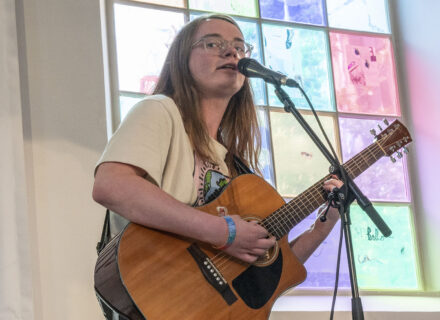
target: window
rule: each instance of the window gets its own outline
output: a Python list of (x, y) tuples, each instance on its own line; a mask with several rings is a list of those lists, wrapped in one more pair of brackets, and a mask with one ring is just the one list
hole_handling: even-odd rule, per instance
[[(378, 133), (387, 126), (381, 120), (386, 117), (390, 123), (401, 116), (387, 1), (337, 0), (255, 0), (123, 1), (109, 0), (111, 33), (115, 35), (110, 41), (111, 56), (116, 56), (114, 63), (118, 67), (111, 71), (116, 81), (113, 86), (114, 94), (118, 94), (119, 104), (113, 108), (118, 123), (136, 102), (152, 92), (169, 46), (175, 35), (186, 21), (206, 12), (219, 12), (232, 15), (238, 22), (247, 41), (254, 45), (253, 58), (276, 71), (281, 71), (298, 81), (310, 98), (329, 137), (344, 163), (373, 142), (369, 129), (374, 128)], [(352, 232), (355, 260), (360, 288), (366, 290), (422, 291), (417, 257), (413, 222), (414, 214), (411, 204), (411, 192), (405, 156), (398, 153), (392, 162), (386, 157), (379, 160), (355, 180), (358, 185), (374, 204), (377, 210), (393, 232), (389, 238), (384, 238), (371, 221), (355, 203), (352, 209)], [(263, 148), (261, 159), (264, 177), (286, 200), (295, 197), (328, 173), (328, 163), (304, 131), (292, 116), (285, 112), (273, 91), (273, 86), (256, 79), (251, 79), (263, 137)], [(326, 288), (334, 285), (339, 229), (338, 225), (307, 262), (308, 278), (300, 287), (307, 288)], [(306, 102), (299, 90), (290, 88), (286, 90), (312, 128), (318, 129)], [(306, 230), (314, 221), (317, 214), (313, 213), (292, 230), (288, 237), (292, 238)], [(343, 247), (340, 287), (350, 287), (344, 247)]]

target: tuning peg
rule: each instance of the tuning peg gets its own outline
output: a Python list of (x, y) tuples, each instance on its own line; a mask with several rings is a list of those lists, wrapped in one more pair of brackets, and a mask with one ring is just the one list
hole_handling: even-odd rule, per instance
[(370, 132), (375, 138), (377, 135), (376, 130), (375, 129), (371, 129)]
[(387, 119), (383, 119), (384, 124), (387, 126), (389, 125), (389, 123)]
[(403, 147), (403, 150), (406, 155), (407, 153), (408, 155), (409, 151), (407, 147)]
[(380, 125), (379, 123), (378, 126), (378, 127), (381, 132), (383, 130), (381, 126)]
[(397, 158), (400, 159), (404, 156), (403, 155), (402, 152), (398, 151), (397, 154)]
[(390, 159), (392, 163), (396, 163), (397, 160), (392, 156), (390, 156)]

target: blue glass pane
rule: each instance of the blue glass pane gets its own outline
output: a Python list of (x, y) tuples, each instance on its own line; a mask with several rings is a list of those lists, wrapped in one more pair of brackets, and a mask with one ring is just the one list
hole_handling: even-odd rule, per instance
[(262, 109), (258, 109), (258, 118), (260, 129), (261, 136), (262, 140), (261, 153), (259, 159), (260, 169), (262, 173), (265, 180), (273, 186), (275, 186), (274, 179), (273, 166), (271, 153), (271, 149), (270, 130), (268, 121), (267, 110)]
[(299, 23), (318, 25), (324, 25), (323, 0), (260, 0), (260, 9), (262, 18), (281, 20), (289, 21)]
[[(270, 24), (263, 24), (264, 54), (265, 52), (266, 66), (276, 71), (279, 71), (296, 80), (308, 95), (316, 110), (327, 111), (335, 111), (330, 69), (328, 44), (325, 32), (320, 30), (313, 30), (301, 28), (290, 28), (282, 26)], [(303, 109), (310, 109), (306, 101), (298, 89), (288, 88), (286, 90), (297, 107)], [(275, 106), (281, 106), (281, 104), (273, 91), (274, 87), (269, 84), (269, 104)]]
[(388, 9), (386, 0), (349, 0), (327, 0), (328, 23), (330, 27), (363, 31), (383, 33), (389, 33), (390, 31), (388, 17)]

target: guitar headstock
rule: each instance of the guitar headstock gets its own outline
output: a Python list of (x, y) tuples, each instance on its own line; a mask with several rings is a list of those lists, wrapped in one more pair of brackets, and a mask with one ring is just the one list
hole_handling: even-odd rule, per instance
[[(375, 136), (376, 137), (376, 141), (387, 156), (390, 156), (392, 161), (395, 162), (396, 160), (391, 156), (396, 152), (398, 158), (402, 158), (401, 148), (404, 148), (404, 151), (407, 153), (406, 145), (413, 141), (408, 130), (399, 120), (395, 120), (385, 129)], [(374, 129), (371, 132), (375, 134)], [(388, 124), (387, 122), (384, 123)]]

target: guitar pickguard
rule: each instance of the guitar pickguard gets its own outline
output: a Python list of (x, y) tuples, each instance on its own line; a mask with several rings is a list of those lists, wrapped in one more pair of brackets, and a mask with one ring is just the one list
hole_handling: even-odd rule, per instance
[(277, 287), (282, 274), (283, 262), (282, 252), (280, 250), (276, 259), (272, 264), (264, 267), (260, 267), (252, 265), (248, 268), (232, 281), (233, 287), (237, 293), (246, 304), (249, 307), (253, 309), (258, 309), (264, 306), (273, 295)]

